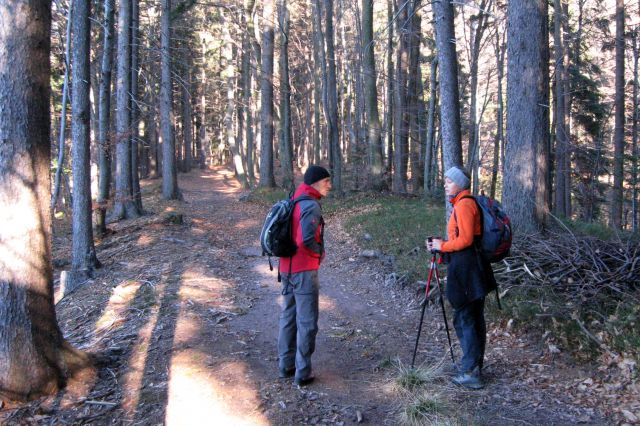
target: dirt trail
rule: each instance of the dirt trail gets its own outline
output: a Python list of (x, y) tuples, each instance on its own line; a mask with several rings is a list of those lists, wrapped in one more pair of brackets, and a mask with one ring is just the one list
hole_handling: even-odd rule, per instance
[[(168, 224), (158, 214), (114, 225), (115, 233), (98, 244), (98, 255), (104, 266), (91, 283), (57, 305), (62, 331), (74, 345), (101, 356), (99, 378), (89, 395), (74, 398), (72, 390), (58, 397), (1, 413), (0, 421), (40, 424), (116, 424), (253, 425), (354, 424), (391, 425), (399, 423), (400, 396), (392, 389), (391, 380), (398, 372), (388, 361), (398, 358), (405, 364), (409, 364), (419, 313), (415, 298), (406, 291), (385, 285), (384, 267), (380, 263), (360, 257), (351, 237), (342, 232), (339, 217), (327, 217), (327, 256), (321, 272), (321, 317), (313, 370), (318, 380), (302, 390), (288, 380), (278, 379), (276, 345), (280, 287), (265, 258), (260, 256), (257, 237), (265, 209), (239, 200), (241, 191), (229, 170), (220, 169), (180, 175), (180, 184), (184, 197), (185, 225)], [(439, 379), (438, 391), (445, 393), (462, 424), (607, 424), (594, 409), (570, 406), (559, 393), (551, 393), (536, 385), (540, 375), (554, 375), (553, 366), (540, 361), (535, 374), (520, 370), (522, 363), (537, 363), (539, 347), (493, 329), (487, 357), (488, 388), (479, 392), (464, 391), (449, 385), (445, 378)], [(418, 359), (426, 365), (439, 364), (447, 356), (438, 307), (428, 309)], [(64, 238), (57, 243), (60, 252), (65, 253)]]

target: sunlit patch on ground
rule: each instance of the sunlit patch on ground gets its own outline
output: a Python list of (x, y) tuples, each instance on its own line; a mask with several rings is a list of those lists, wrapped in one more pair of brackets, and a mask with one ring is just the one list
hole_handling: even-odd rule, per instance
[(158, 309), (154, 309), (151, 314), (147, 322), (143, 325), (138, 334), (138, 338), (136, 344), (136, 349), (132, 351), (129, 361), (129, 367), (125, 376), (125, 383), (123, 387), (124, 392), (122, 401), (122, 407), (128, 415), (133, 420), (140, 396), (146, 363), (152, 341), (151, 341), (158, 317)]
[(153, 235), (141, 234), (139, 237), (137, 242), (138, 246), (145, 247), (151, 245), (151, 243), (155, 242), (156, 240)]
[[(187, 350), (179, 353), (174, 356), (171, 363), (168, 402), (165, 419), (166, 425), (196, 425), (200, 424), (233, 425), (269, 425), (267, 418), (259, 411), (260, 399), (256, 389), (247, 381), (249, 376), (245, 364), (238, 362), (229, 362), (215, 368), (208, 367), (202, 362), (203, 354), (194, 350)], [(252, 411), (247, 412), (247, 407), (254, 407)]]
[(143, 284), (138, 281), (125, 281), (113, 288), (111, 296), (108, 303), (101, 316), (97, 321), (95, 325), (94, 340), (93, 344), (100, 340), (102, 336), (123, 323), (125, 320), (126, 313), (137, 292)]

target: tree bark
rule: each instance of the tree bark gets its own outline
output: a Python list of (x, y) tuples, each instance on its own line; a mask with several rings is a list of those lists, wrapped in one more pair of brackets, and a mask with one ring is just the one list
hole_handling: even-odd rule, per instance
[(281, 141), (280, 146), (283, 148), (281, 154), (280, 161), (283, 177), (283, 188), (290, 190), (294, 188), (292, 135), (291, 128), (292, 124), (291, 117), (291, 107), (290, 94), (289, 71), (288, 45), (289, 39), (289, 14), (286, 0), (279, 0), (278, 11), (278, 19), (281, 32), (280, 61), (280, 99)]
[(640, 26), (635, 29), (632, 36), (634, 65), (633, 68), (633, 97), (632, 102), (633, 106), (632, 123), (632, 229), (634, 233), (638, 231), (638, 144), (640, 112), (639, 85), (639, 67), (640, 47), (638, 44), (638, 39)]
[(366, 107), (367, 127), (367, 136), (368, 160), (367, 164), (368, 172), (368, 188), (375, 190), (380, 190), (384, 188), (383, 175), (383, 155), (382, 150), (381, 127), (378, 111), (378, 95), (376, 77), (373, 32), (373, 0), (362, 0), (362, 39), (363, 61), (364, 85), (364, 98)]
[(61, 179), (64, 167), (65, 151), (67, 103), (70, 67), (70, 60), (71, 34), (73, 6), (73, 0), (70, 0), (67, 13), (67, 21), (65, 45), (65, 65), (64, 80), (62, 90), (62, 99), (58, 152), (57, 165), (51, 200), (51, 208), (55, 209), (59, 195), (61, 184)]
[(478, 10), (478, 15), (473, 17), (471, 23), (470, 58), (470, 97), (469, 114), (470, 114), (468, 126), (469, 139), (467, 157), (467, 164), (472, 180), (473, 193), (477, 194), (479, 186), (478, 177), (479, 158), (476, 154), (478, 151), (479, 138), (478, 129), (480, 125), (478, 115), (478, 76), (479, 62), (483, 38), (485, 30), (488, 24), (489, 12), (492, 5), (492, 0), (482, 0), (479, 5)]
[(461, 128), (458, 79), (458, 68), (457, 53), (455, 49), (455, 43), (450, 42), (455, 39), (453, 8), (451, 2), (432, 1), (435, 23), (437, 57), (440, 69), (440, 82), (439, 86), (441, 119), (441, 131), (444, 167), (446, 170), (455, 165), (462, 166)]
[(261, 134), (260, 173), (260, 187), (275, 188), (273, 140), (274, 126), (273, 122), (274, 118), (273, 93), (274, 46), (274, 30), (273, 26), (274, 16), (274, 0), (264, 0), (263, 19), (262, 55), (261, 74)]
[(139, 149), (140, 143), (139, 124), (140, 118), (138, 77), (140, 70), (140, 52), (139, 45), (140, 41), (139, 28), (139, 0), (131, 0), (131, 12), (132, 16), (131, 35), (131, 103), (131, 141), (130, 145), (131, 165), (131, 196), (140, 214), (143, 210), (140, 186)]
[(547, 4), (545, 0), (512, 0), (508, 3), (507, 66), (507, 139), (504, 170), (503, 203), (511, 218), (514, 227), (522, 232), (538, 230), (543, 224), (546, 212), (546, 169), (548, 154), (545, 148), (548, 137), (549, 122), (547, 105), (549, 89), (548, 72), (548, 44), (546, 35), (548, 31)]
[(436, 162), (434, 161), (434, 157), (437, 157), (437, 151), (434, 150), (435, 121), (437, 88), (437, 66), (438, 62), (437, 57), (433, 57), (431, 64), (430, 81), (429, 85), (430, 95), (428, 112), (427, 133), (425, 146), (424, 185), (425, 196), (432, 196), (435, 188), (435, 175), (434, 171)]
[(76, 289), (92, 275), (94, 268), (101, 266), (97, 259), (93, 241), (91, 205), (90, 172), (90, 113), (89, 108), (90, 56), (90, 4), (89, 0), (75, 0), (73, 21), (72, 94), (72, 133), (73, 149), (72, 166), (74, 195), (72, 206), (72, 253), (70, 277), (64, 287), (64, 295), (68, 294)]
[(566, 80), (564, 61), (565, 57), (563, 48), (562, 31), (562, 18), (563, 12), (560, 0), (554, 0), (554, 41), (555, 63), (555, 115), (556, 157), (555, 208), (554, 210), (557, 215), (565, 217), (568, 216), (568, 206), (566, 205), (567, 193), (570, 189), (566, 187), (567, 180), (566, 175), (570, 172), (567, 161), (568, 151), (568, 144), (566, 128), (565, 107), (565, 78)]
[(0, 151), (0, 205), (11, 207), (0, 209), (0, 257), (0, 367), (0, 397), (15, 400), (33, 399), (43, 395), (55, 393), (76, 370), (87, 363), (88, 358), (70, 347), (64, 340), (57, 323), (53, 299), (53, 279), (51, 265), (50, 152), (50, 52), (51, 4), (47, 1), (29, 2), (13, 0), (5, 0), (0, 18), (0, 131), (3, 147)]
[(236, 109), (235, 92), (235, 66), (232, 46), (233, 42), (228, 26), (224, 26), (223, 31), (223, 40), (224, 44), (223, 51), (223, 79), (225, 83), (226, 95), (226, 110), (224, 118), (224, 123), (226, 131), (226, 143), (231, 153), (236, 177), (241, 184), (243, 188), (248, 188), (248, 184), (242, 161), (236, 140), (234, 129), (233, 116)]
[(116, 121), (116, 192), (113, 211), (111, 215), (111, 220), (118, 220), (138, 217), (140, 213), (132, 198), (131, 158), (130, 151), (131, 124), (130, 105), (131, 71), (131, 48), (130, 44), (131, 28), (131, 0), (121, 0), (118, 12), (118, 57), (116, 91), (117, 108)]
[(397, 50), (394, 89), (394, 140), (395, 144), (394, 148), (394, 162), (392, 184), (392, 191), (395, 193), (405, 193), (407, 189), (408, 135), (407, 104), (407, 80), (409, 68), (409, 47), (410, 19), (408, 11), (410, 0), (400, 5), (401, 9), (397, 12), (396, 23), (399, 36), (399, 45)]
[(622, 225), (623, 197), (624, 161), (624, 138), (625, 110), (624, 95), (625, 81), (624, 76), (625, 68), (624, 61), (625, 50), (624, 27), (625, 19), (624, 0), (616, 0), (616, 37), (615, 44), (616, 48), (615, 95), (615, 117), (614, 140), (614, 165), (613, 176), (614, 180), (612, 194), (610, 224), (613, 228), (620, 229)]
[(99, 88), (98, 115), (98, 154), (99, 172), (97, 201), (98, 207), (96, 211), (95, 228), (98, 235), (103, 236), (106, 232), (106, 211), (110, 194), (111, 180), (111, 155), (112, 149), (110, 131), (111, 101), (112, 60), (113, 56), (115, 0), (104, 0), (103, 48), (101, 62), (101, 75)]
[(325, 35), (327, 68), (327, 92), (326, 115), (329, 131), (330, 161), (331, 174), (333, 190), (339, 195), (342, 191), (342, 156), (340, 144), (338, 109), (336, 69), (334, 38), (333, 15), (333, 0), (325, 0), (326, 11), (325, 15), (326, 27)]
[(162, 138), (162, 186), (163, 198), (167, 200), (176, 199), (181, 199), (181, 194), (178, 186), (177, 177), (177, 166), (175, 140), (174, 136), (173, 97), (171, 71), (171, 0), (162, 0), (161, 23), (161, 72), (160, 95), (160, 122)]
[(497, 97), (496, 120), (496, 133), (494, 141), (494, 151), (492, 169), (492, 174), (490, 192), (490, 197), (495, 199), (497, 190), (498, 172), (503, 165), (501, 153), (504, 149), (504, 110), (503, 91), (504, 69), (504, 60), (506, 45), (504, 39), (501, 40), (500, 30), (496, 30), (495, 37), (495, 42), (494, 46), (496, 58), (497, 78)]

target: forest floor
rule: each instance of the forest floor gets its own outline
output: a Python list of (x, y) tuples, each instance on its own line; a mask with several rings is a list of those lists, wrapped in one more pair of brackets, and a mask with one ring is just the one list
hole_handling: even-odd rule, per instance
[[(158, 181), (144, 182), (146, 216), (110, 225), (113, 232), (97, 243), (97, 254), (103, 265), (92, 281), (57, 303), (58, 320), (66, 337), (76, 347), (99, 356), (96, 379), (82, 392), (73, 392), (73, 386), (58, 396), (19, 406), (5, 404), (0, 413), (0, 424), (104, 424), (255, 425), (352, 424), (399, 425), (406, 401), (396, 382), (400, 370), (410, 364), (420, 311), (415, 293), (384, 283), (389, 272), (381, 262), (360, 256), (356, 238), (343, 231), (344, 214), (338, 213), (326, 217), (327, 256), (321, 268), (320, 329), (313, 359), (316, 382), (300, 389), (289, 379), (278, 379), (276, 346), (280, 287), (259, 248), (258, 236), (266, 210), (262, 205), (241, 200), (245, 194), (226, 168), (181, 173), (179, 182), (184, 202), (163, 203), (157, 195)], [(578, 403), (571, 395), (578, 386), (589, 386), (592, 374), (588, 366), (578, 367), (562, 354), (549, 353), (537, 339), (516, 333), (505, 324), (490, 322), (486, 368), (487, 388), (472, 392), (451, 385), (444, 372), (450, 363), (438, 304), (427, 309), (418, 357), (421, 366), (435, 372), (433, 386), (426, 388), (442, 401), (430, 419), (436, 424), (523, 425), (612, 424), (616, 422), (604, 416), (595, 398)], [(56, 274), (68, 267), (70, 234), (58, 230), (54, 242)], [(172, 211), (184, 214), (184, 224), (173, 224), (166, 217)]]

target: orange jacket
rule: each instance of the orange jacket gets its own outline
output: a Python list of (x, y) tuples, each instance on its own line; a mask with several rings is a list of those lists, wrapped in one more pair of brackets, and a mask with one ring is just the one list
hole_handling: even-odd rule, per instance
[(441, 248), (441, 252), (453, 252), (460, 251), (471, 246), (474, 242), (474, 236), (481, 235), (481, 231), (480, 214), (476, 202), (470, 198), (461, 199), (466, 196), (471, 196), (470, 190), (463, 190), (456, 195), (451, 201), (455, 214), (452, 212), (447, 225), (448, 240), (443, 242)]

